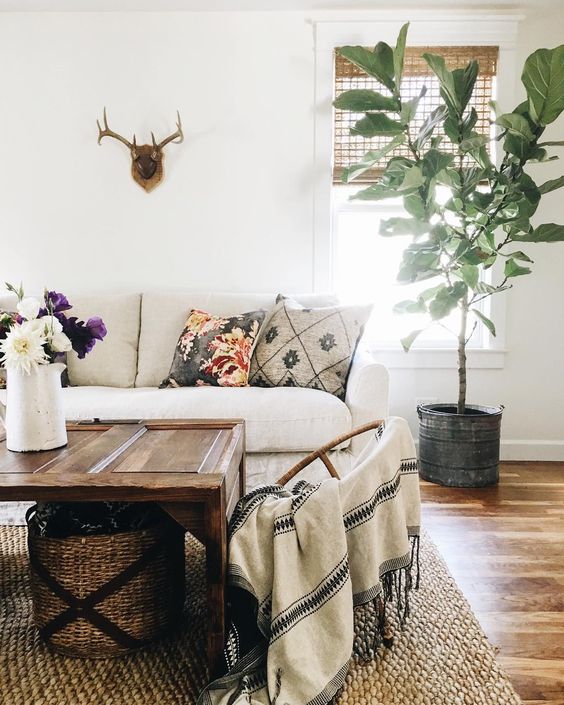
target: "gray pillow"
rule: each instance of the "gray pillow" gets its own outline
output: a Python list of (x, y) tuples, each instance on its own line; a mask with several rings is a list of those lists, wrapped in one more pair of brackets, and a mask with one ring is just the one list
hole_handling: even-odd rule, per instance
[(319, 308), (304, 308), (292, 299), (279, 296), (275, 307), (266, 325), (262, 329), (251, 362), (249, 381), (250, 386), (272, 387), (289, 386), (314, 388), (331, 393), (341, 399), (345, 397), (347, 379), (355, 351), (371, 311), (372, 305), (346, 306), (334, 306)]
[(228, 317), (217, 316), (194, 308), (188, 316), (177, 343), (169, 374), (159, 387), (214, 386), (247, 386), (251, 356), (261, 324), (264, 320), (265, 310), (259, 310)]

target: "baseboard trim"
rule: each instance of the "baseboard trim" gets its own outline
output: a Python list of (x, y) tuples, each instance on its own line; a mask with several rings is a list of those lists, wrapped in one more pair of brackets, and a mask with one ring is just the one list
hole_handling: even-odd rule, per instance
[(564, 441), (560, 440), (535, 440), (531, 439), (521, 440), (502, 440), (500, 451), (501, 460), (546, 461), (564, 461)]
[[(510, 440), (502, 440), (500, 446), (500, 459), (503, 461), (541, 461), (564, 462), (564, 441), (558, 440), (535, 440), (531, 439), (521, 440)], [(416, 439), (415, 444), (418, 451), (419, 443)]]

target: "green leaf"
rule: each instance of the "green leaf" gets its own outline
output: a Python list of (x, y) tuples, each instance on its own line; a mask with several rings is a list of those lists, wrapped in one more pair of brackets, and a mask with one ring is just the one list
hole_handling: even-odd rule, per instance
[(401, 185), (405, 177), (407, 171), (415, 165), (415, 161), (406, 158), (402, 156), (397, 156), (391, 158), (386, 166), (382, 175), (382, 183), (390, 187), (396, 188)]
[(496, 331), (494, 323), (480, 311), (476, 309), (471, 309), (472, 313), (474, 313), (480, 321), (484, 324), (491, 334), (492, 336), (496, 337)]
[(408, 101), (402, 103), (400, 114), (400, 120), (402, 124), (407, 125), (415, 117), (419, 103), (426, 93), (426, 88), (424, 85), (419, 95), (415, 97)]
[(513, 239), (520, 242), (559, 242), (564, 241), (564, 225), (552, 223), (548, 223), (539, 226), (530, 232), (522, 235), (516, 236)]
[(516, 262), (516, 261), (512, 259), (508, 259), (505, 264), (504, 273), (505, 277), (509, 278), (519, 276), (525, 275), (531, 273), (531, 269), (527, 267), (523, 267)]
[(533, 264), (533, 260), (527, 255), (524, 252), (520, 251), (515, 251), (517, 252), (508, 253), (508, 255), (507, 256), (516, 260), (525, 261)]
[(414, 145), (417, 150), (420, 150), (431, 137), (435, 127), (443, 121), (447, 113), (447, 107), (441, 105), (430, 113), (421, 127), (414, 141)]
[(458, 144), (460, 137), (459, 125), (458, 118), (456, 114), (450, 114), (445, 120), (443, 126), (446, 135), (450, 141), (454, 144)]
[(515, 156), (520, 160), (526, 159), (528, 155), (530, 143), (522, 137), (512, 133), (507, 133), (503, 145), (504, 151)]
[(449, 315), (456, 307), (459, 300), (467, 293), (467, 286), (462, 282), (457, 282), (451, 287), (446, 287), (438, 291), (435, 297), (429, 304), (429, 312), (432, 319), (437, 320), (441, 319)]
[(336, 108), (356, 112), (362, 112), (382, 110), (394, 112), (399, 110), (398, 101), (394, 98), (383, 95), (375, 91), (364, 89), (354, 89), (343, 92), (333, 103)]
[(528, 156), (528, 161), (532, 163), (537, 162), (541, 163), (544, 162), (557, 160), (560, 158), (556, 155), (548, 155), (546, 149), (537, 147), (531, 149)]
[(422, 160), (422, 170), (425, 177), (430, 178), (434, 177), (444, 169), (450, 166), (454, 160), (454, 155), (448, 153), (440, 152), (439, 150), (429, 149)]
[(394, 313), (399, 314), (409, 313), (412, 314), (422, 313), (426, 313), (427, 309), (425, 305), (424, 301), (420, 300), (415, 301), (413, 300), (404, 300), (394, 305), (393, 310)]
[(391, 236), (404, 235), (419, 236), (428, 232), (431, 227), (429, 223), (412, 218), (393, 217), (388, 219), (384, 219), (380, 221), (380, 234), (384, 236)]
[(534, 140), (534, 136), (528, 122), (524, 116), (516, 113), (508, 113), (501, 116), (496, 120), (496, 124), (506, 129), (511, 133), (516, 135), (525, 141), (530, 142)]
[(491, 100), (487, 103), (493, 112), (495, 117), (497, 118), (498, 117), (500, 113), (500, 109), (498, 104), (496, 100)]
[(491, 294), (497, 291), (497, 288), (485, 282), (479, 281), (474, 289), (475, 292), (479, 294)]
[(427, 208), (424, 200), (419, 193), (415, 192), (410, 194), (404, 195), (403, 200), (403, 204), (406, 211), (417, 219), (422, 220), (426, 220), (427, 216)]
[(476, 125), (478, 119), (478, 115), (476, 109), (472, 107), (470, 111), (465, 115), (462, 121), (462, 127), (465, 135), (470, 133)]
[(419, 294), (418, 299), (422, 299), (426, 303), (435, 297), (439, 290), (446, 288), (446, 284), (441, 284), (424, 290)]
[(350, 200), (373, 201), (378, 201), (390, 198), (397, 198), (398, 195), (395, 189), (386, 186), (380, 183), (370, 185), (366, 188), (359, 191), (350, 197)]
[(366, 138), (371, 138), (377, 136), (389, 136), (402, 134), (404, 129), (403, 125), (399, 122), (391, 119), (386, 115), (382, 113), (368, 113), (353, 126), (350, 131), (351, 135), (359, 135)]
[(547, 181), (538, 187), (538, 189), (541, 194), (545, 194), (564, 186), (564, 176), (551, 180)]
[(480, 148), (471, 152), (470, 152), (473, 157), (479, 165), (481, 167), (486, 170), (491, 168), (492, 164), (491, 159), (485, 145)]
[(538, 49), (526, 59), (521, 79), (526, 89), (529, 101), (529, 107), (532, 118), (541, 125), (547, 125), (553, 122), (564, 109), (564, 44), (552, 49)]
[(391, 73), (389, 69), (389, 59), (386, 50), (378, 44), (372, 52), (361, 46), (346, 46), (338, 49), (339, 54), (364, 71), (369, 75), (376, 79), (390, 90), (394, 92), (395, 86), (393, 79), (393, 57), (391, 48), (388, 47), (392, 64)]
[(458, 97), (453, 74), (447, 69), (445, 60), (442, 56), (429, 53), (424, 53), (422, 56), (438, 78), (441, 88), (441, 94), (450, 112), (458, 115), (462, 112), (459, 97)]
[(481, 248), (480, 249), (489, 254), (496, 252), (495, 241), (495, 237), (492, 232), (484, 231), (486, 232), (481, 232), (476, 241), (477, 246)]
[(409, 27), (409, 23), (405, 23), (401, 28), (399, 32), (395, 47), (393, 51), (393, 55), (394, 77), (396, 86), (399, 88), (403, 71), (405, 48), (406, 44), (407, 32)]
[(381, 41), (374, 46), (373, 54), (381, 65), (387, 77), (389, 78), (390, 84), (388, 88), (393, 91), (400, 88), (395, 86), (394, 77), (394, 70), (393, 49), (385, 42)]
[(478, 248), (473, 248), (468, 250), (463, 254), (459, 258), (460, 262), (465, 264), (478, 265), (482, 264), (487, 257), (487, 253)]
[(460, 149), (464, 152), (468, 152), (474, 150), (484, 146), (489, 143), (490, 139), (487, 135), (479, 135), (477, 134), (473, 136), (468, 138), (461, 141), (460, 145)]
[(405, 352), (408, 352), (413, 344), (416, 338), (422, 333), (424, 329), (419, 329), (414, 331), (413, 331), (408, 335), (400, 340), (402, 346)]
[(416, 191), (420, 186), (424, 184), (425, 180), (419, 166), (415, 165), (406, 171), (405, 176), (400, 186), (395, 189), (400, 194), (408, 193)]
[(477, 60), (471, 60), (464, 69), (456, 69), (452, 72), (455, 88), (455, 90), (459, 105), (460, 115), (464, 112), (473, 92), (479, 68)]
[(402, 134), (396, 136), (389, 142), (379, 149), (370, 151), (365, 154), (360, 162), (352, 165), (343, 170), (342, 182), (348, 183), (372, 167), (386, 155), (404, 142), (405, 136)]
[(462, 265), (458, 271), (462, 279), (467, 285), (470, 289), (474, 290), (478, 282), (479, 276), (479, 267), (474, 265), (464, 264), (466, 265)]
[(521, 192), (527, 200), (534, 208), (530, 209), (529, 214), (532, 215), (535, 211), (541, 197), (541, 193), (536, 184), (530, 176), (523, 171), (518, 179), (516, 184)]

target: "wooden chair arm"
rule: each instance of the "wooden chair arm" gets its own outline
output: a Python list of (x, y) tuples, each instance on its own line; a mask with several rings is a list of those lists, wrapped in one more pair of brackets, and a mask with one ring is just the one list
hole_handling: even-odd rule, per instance
[(383, 422), (383, 420), (376, 420), (361, 426), (337, 437), (323, 446), (309, 454), (291, 468), (282, 476), (278, 479), (276, 484), (284, 485), (288, 482), (303, 469), (319, 458), (325, 465), (331, 476), (340, 479), (338, 472), (327, 456), (327, 452), (349, 439), (353, 437), (378, 428)]

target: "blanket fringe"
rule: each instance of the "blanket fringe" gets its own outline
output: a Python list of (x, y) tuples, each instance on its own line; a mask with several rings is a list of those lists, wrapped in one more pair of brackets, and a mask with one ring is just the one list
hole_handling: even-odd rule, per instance
[(377, 616), (377, 629), (372, 647), (375, 651), (381, 643), (388, 648), (393, 645), (394, 631), (388, 618), (388, 605), (394, 602), (400, 628), (404, 627), (410, 612), (409, 594), (413, 588), (418, 590), (420, 585), (419, 543), (419, 535), (410, 536), (411, 548), (410, 562), (407, 566), (384, 573), (381, 578), (382, 591), (373, 601), (374, 608)]

